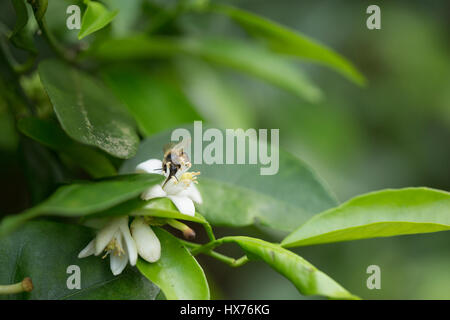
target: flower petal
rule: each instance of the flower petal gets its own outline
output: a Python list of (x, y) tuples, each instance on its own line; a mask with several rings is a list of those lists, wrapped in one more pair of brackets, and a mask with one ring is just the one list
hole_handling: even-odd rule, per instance
[(119, 230), (115, 233), (114, 237), (116, 240), (116, 245), (124, 251), (118, 253), (117, 249), (109, 252), (110, 258), (110, 267), (113, 274), (116, 275), (120, 274), (124, 269), (126, 266), (129, 259), (128, 256), (127, 248), (123, 246), (122, 232)]
[(100, 254), (105, 248), (112, 239), (117, 231), (118, 231), (120, 224), (123, 223), (123, 219), (128, 220), (128, 217), (118, 217), (120, 218), (115, 218), (111, 220), (108, 224), (99, 231), (96, 237), (95, 242), (95, 254), (96, 256)]
[(171, 178), (171, 179), (167, 181), (165, 185), (163, 190), (165, 191), (167, 195), (177, 195), (182, 192), (186, 190), (187, 187), (185, 183), (184, 182), (180, 182), (174, 177)]
[(164, 197), (166, 196), (166, 192), (162, 189), (161, 185), (156, 185), (152, 187), (145, 191), (141, 194), (141, 198), (144, 200), (149, 200), (155, 198)]
[(92, 239), (85, 248), (79, 253), (78, 258), (84, 258), (89, 256), (95, 253), (95, 239)]
[(144, 259), (149, 262), (155, 262), (160, 259), (161, 251), (161, 246), (159, 240), (151, 228), (151, 227), (146, 224), (143, 218), (138, 217), (132, 222), (131, 227), (131, 231), (136, 244), (139, 255)]
[(171, 199), (174, 204), (182, 214), (193, 216), (195, 215), (195, 208), (194, 204), (192, 200), (186, 196), (177, 196), (171, 195), (167, 198)]
[(131, 235), (128, 225), (128, 217), (127, 217), (126, 221), (127, 222), (120, 225), (120, 230), (125, 241), (126, 249), (125, 247), (130, 263), (130, 265), (135, 266), (137, 261), (137, 249), (136, 244), (134, 240)]
[(135, 172), (138, 173), (142, 173), (163, 174), (162, 167), (162, 161), (158, 159), (151, 159), (141, 163), (136, 167)]
[(185, 190), (186, 194), (190, 199), (199, 204), (202, 204), (202, 198), (200, 193), (198, 189), (194, 183), (193, 183)]
[(112, 253), (110, 255), (110, 266), (111, 270), (114, 275), (118, 275), (124, 270), (126, 266), (128, 261), (128, 257), (127, 254), (116, 255)]

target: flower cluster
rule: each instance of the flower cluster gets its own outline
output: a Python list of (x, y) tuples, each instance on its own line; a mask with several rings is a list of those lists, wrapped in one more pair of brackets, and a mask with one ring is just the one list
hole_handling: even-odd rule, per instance
[(129, 226), (129, 219), (127, 215), (123, 217), (114, 218), (107, 223), (104, 227), (100, 229), (95, 238), (79, 253), (78, 257), (83, 258), (93, 254), (97, 256), (106, 251), (103, 257), (110, 256), (110, 267), (113, 274), (118, 275), (124, 270), (128, 262), (133, 266), (136, 265), (138, 254), (144, 259), (149, 262), (155, 262), (160, 259), (161, 249), (160, 242), (151, 228), (145, 222), (143, 218), (139, 217), (135, 218), (131, 224), (131, 229)]
[[(121, 273), (129, 262), (132, 266), (136, 265), (138, 255), (143, 259), (152, 263), (158, 261), (161, 255), (161, 244), (152, 229), (143, 217), (135, 217), (129, 227), (129, 216), (122, 216), (124, 217), (113, 218), (99, 230), (95, 238), (79, 253), (78, 257), (83, 258), (94, 254), (97, 256), (104, 252), (103, 258), (110, 255), (110, 267), (113, 274), (117, 275)], [(162, 161), (157, 159), (151, 159), (138, 165), (136, 168), (137, 173), (163, 174), (166, 178), (163, 184), (153, 186), (141, 194), (142, 200), (148, 200), (156, 198), (166, 197), (170, 199), (181, 213), (192, 216), (195, 215), (195, 209), (194, 202), (201, 203), (202, 201), (201, 195), (195, 185), (198, 173), (193, 173), (187, 172), (191, 166), (190, 162), (183, 163), (174, 175), (170, 176), (167, 169), (164, 173)]]

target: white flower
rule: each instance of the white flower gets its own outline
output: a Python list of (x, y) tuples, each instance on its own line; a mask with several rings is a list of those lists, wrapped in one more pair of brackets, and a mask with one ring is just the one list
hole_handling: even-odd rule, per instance
[(124, 270), (128, 262), (133, 266), (136, 265), (138, 254), (144, 259), (149, 262), (155, 262), (160, 258), (161, 250), (160, 242), (150, 227), (146, 224), (142, 218), (136, 217), (131, 226), (132, 233), (128, 226), (128, 216), (123, 217), (114, 218), (102, 228), (98, 232), (96, 237), (79, 253), (78, 258), (83, 258), (93, 254), (97, 256), (106, 250), (106, 254), (102, 257), (110, 256), (110, 267), (113, 274), (118, 275)]
[[(196, 176), (200, 173), (191, 173), (185, 172), (189, 169), (190, 165), (188, 165), (178, 170), (176, 174), (169, 179), (164, 185), (156, 185), (150, 188), (141, 194), (141, 198), (144, 200), (148, 200), (161, 197), (166, 197), (170, 199), (182, 214), (193, 216), (195, 215), (195, 209), (194, 202), (201, 204), (202, 200), (200, 193), (195, 185), (196, 181)], [(168, 172), (163, 173), (162, 166), (162, 161), (157, 159), (151, 159), (138, 165), (136, 168), (136, 173), (146, 173), (161, 174), (167, 177), (169, 176)]]

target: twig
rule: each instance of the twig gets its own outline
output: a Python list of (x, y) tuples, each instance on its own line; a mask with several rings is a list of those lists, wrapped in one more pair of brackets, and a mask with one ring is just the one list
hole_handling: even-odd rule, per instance
[(222, 244), (227, 241), (226, 237), (221, 239), (212, 241), (204, 245), (194, 243), (180, 239), (178, 240), (191, 250), (190, 251), (193, 256), (200, 254), (204, 254), (212, 257), (232, 267), (238, 267), (243, 265), (248, 262), (248, 257), (245, 255), (237, 259), (233, 258), (217, 252), (213, 251), (212, 249)]

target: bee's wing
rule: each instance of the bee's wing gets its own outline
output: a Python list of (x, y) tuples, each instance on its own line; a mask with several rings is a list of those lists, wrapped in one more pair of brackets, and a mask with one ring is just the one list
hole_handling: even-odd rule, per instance
[(168, 152), (170, 150), (174, 149), (174, 147), (178, 144), (174, 142), (171, 142), (169, 143), (165, 145), (164, 144), (163, 150), (164, 154)]
[(177, 152), (182, 151), (187, 149), (189, 145), (191, 140), (189, 138), (187, 139), (183, 139), (181, 142), (177, 143), (173, 143), (172, 147), (171, 145), (172, 150)]
[(180, 163), (180, 157), (182, 157), (186, 160), (189, 161), (189, 159), (187, 155), (184, 151), (187, 150), (190, 143), (190, 139), (183, 139), (182, 141), (173, 146), (171, 150), (170, 149), (172, 160), (175, 163)]

